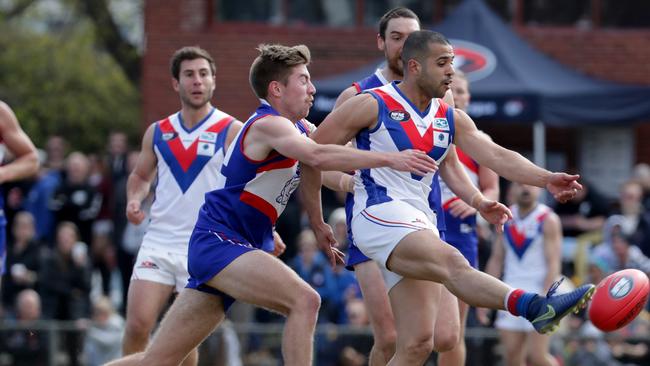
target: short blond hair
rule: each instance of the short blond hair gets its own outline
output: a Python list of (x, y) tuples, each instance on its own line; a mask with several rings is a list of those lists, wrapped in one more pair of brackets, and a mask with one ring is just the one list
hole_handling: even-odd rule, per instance
[(277, 44), (260, 44), (257, 49), (261, 53), (253, 62), (250, 71), (249, 78), (251, 86), (258, 97), (263, 98), (267, 97), (269, 83), (273, 81), (277, 81), (286, 85), (291, 68), (298, 65), (308, 65), (311, 60), (310, 52), (308, 47), (304, 45), (288, 46)]

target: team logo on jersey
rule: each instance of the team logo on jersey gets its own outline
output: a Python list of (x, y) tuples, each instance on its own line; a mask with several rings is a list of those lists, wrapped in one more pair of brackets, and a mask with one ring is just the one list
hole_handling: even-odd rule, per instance
[(408, 121), (410, 118), (410, 116), (408, 112), (401, 110), (394, 110), (390, 112), (389, 117), (393, 120), (400, 122)]
[(175, 132), (167, 132), (162, 134), (162, 139), (163, 141), (167, 141), (171, 140), (177, 136), (179, 135)]
[(434, 128), (442, 130), (449, 130), (449, 126), (448, 122), (446, 118), (434, 118)]
[(481, 45), (475, 43), (462, 40), (451, 39), (450, 41), (453, 46), (455, 55), (454, 62), (454, 67), (463, 71), (470, 82), (476, 81), (484, 78), (490, 75), (495, 70), (497, 63), (497, 58), (491, 50)]
[(442, 132), (434, 131), (434, 146), (444, 148), (448, 148), (450, 143), (449, 138), (449, 133), (445, 132)]
[(199, 143), (197, 147), (197, 155), (206, 156), (213, 156), (215, 152), (215, 144), (209, 142), (199, 141)]
[(201, 133), (199, 139), (200, 141), (209, 142), (215, 143), (217, 139), (217, 135), (215, 132), (211, 132), (207, 131)]
[(295, 190), (298, 186), (300, 182), (300, 165), (297, 165), (295, 174), (287, 181), (286, 181), (280, 193), (276, 198), (275, 201), (284, 207), (286, 206), (291, 195)]

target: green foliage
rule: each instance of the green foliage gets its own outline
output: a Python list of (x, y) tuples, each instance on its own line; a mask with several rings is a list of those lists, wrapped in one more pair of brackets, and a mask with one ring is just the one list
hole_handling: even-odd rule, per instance
[(42, 34), (0, 23), (0, 92), (0, 98), (10, 104), (26, 132), (37, 146), (42, 146), (48, 135), (61, 134), (68, 140), (71, 148), (89, 152), (98, 152), (104, 149), (109, 131), (117, 130), (124, 131), (133, 139), (140, 131), (140, 99), (138, 90), (125, 76), (123, 72), (108, 54), (95, 48), (92, 33), (88, 31), (89, 27), (77, 26), (74, 30), (55, 35)]

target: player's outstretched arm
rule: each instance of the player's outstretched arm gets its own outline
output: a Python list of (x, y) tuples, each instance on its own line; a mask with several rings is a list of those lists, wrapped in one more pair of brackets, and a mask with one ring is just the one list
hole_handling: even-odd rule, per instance
[(512, 214), (508, 208), (502, 204), (493, 200), (487, 198), (473, 185), (458, 158), (455, 147), (456, 146), (452, 146), (449, 151), (440, 168), (440, 172), (441, 176), (455, 194), (470, 206), (472, 214), (479, 211), (486, 220), (497, 227), (497, 231), (501, 231), (503, 226), (508, 219), (512, 218)]
[(456, 144), (481, 165), (484, 165), (507, 179), (512, 181), (535, 186), (545, 188), (560, 202), (564, 202), (573, 197), (578, 190), (583, 188), (577, 181), (580, 176), (557, 172), (553, 173), (537, 166), (518, 153), (504, 148), (491, 141), (486, 135), (478, 130), (469, 116), (464, 112), (456, 109), (453, 114), (456, 125)]
[[(329, 116), (312, 135), (312, 140), (300, 134), (291, 123), (285, 118), (277, 116), (268, 116), (257, 122), (251, 126), (246, 137), (245, 148), (246, 154), (249, 155), (249, 150), (259, 157), (264, 157), (272, 150), (322, 171), (336, 170), (341, 171), (352, 171), (360, 169), (383, 167), (388, 167), (398, 170), (424, 175), (437, 169), (435, 161), (423, 152), (418, 150), (408, 150), (392, 153), (381, 153), (360, 150), (339, 145), (349, 141), (362, 127), (356, 127), (359, 123), (349, 123), (350, 120), (343, 121), (337, 126), (332, 119), (328, 124)], [(353, 98), (331, 114), (336, 114), (340, 111), (344, 111)], [(373, 121), (368, 118), (368, 125)], [(376, 103), (375, 112), (372, 116), (376, 116)]]
[(470, 179), (460, 162), (457, 154), (455, 145), (452, 145), (449, 149), (447, 154), (440, 167), (440, 176), (449, 187), (455, 195), (468, 204), (470, 208), (475, 210), (477, 207), (472, 207), (472, 199), (478, 202), (478, 200), (483, 198), (481, 192), (472, 184)]
[(499, 185), (499, 177), (497, 173), (487, 167), (483, 166), (479, 166), (478, 181), (479, 179), (479, 187), (484, 196), (490, 199), (495, 201), (499, 199), (500, 190)]
[(141, 208), (141, 203), (149, 193), (154, 176), (155, 176), (157, 159), (153, 151), (153, 136), (155, 129), (155, 124), (151, 124), (148, 128), (143, 137), (142, 142), (142, 147), (135, 168), (130, 174), (127, 181), (127, 202), (126, 215), (129, 221), (138, 226), (144, 219), (145, 215)]
[(30, 177), (34, 175), (38, 172), (39, 162), (36, 149), (32, 142), (22, 129), (14, 113), (8, 105), (0, 101), (0, 134), (4, 143), (10, 152), (15, 156), (15, 160), (8, 164), (0, 167), (0, 183), (18, 180)]
[(352, 193), (354, 189), (354, 180), (353, 175), (337, 171), (323, 171), (322, 174), (322, 185), (334, 191), (343, 192), (347, 192)]
[[(479, 166), (478, 173), (478, 183), (481, 193), (489, 200), (498, 201), (499, 197), (499, 182), (498, 184), (499, 177), (494, 171), (484, 166)], [(453, 216), (463, 219), (476, 213), (476, 210), (463, 200), (457, 199), (459, 200), (453, 200), (449, 205), (449, 213)]]

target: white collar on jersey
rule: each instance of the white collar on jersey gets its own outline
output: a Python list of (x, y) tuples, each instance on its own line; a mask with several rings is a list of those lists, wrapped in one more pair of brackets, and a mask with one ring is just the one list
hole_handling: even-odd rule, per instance
[(375, 72), (376, 77), (381, 81), (383, 85), (389, 84), (390, 82), (383, 76), (381, 68), (377, 68)]

